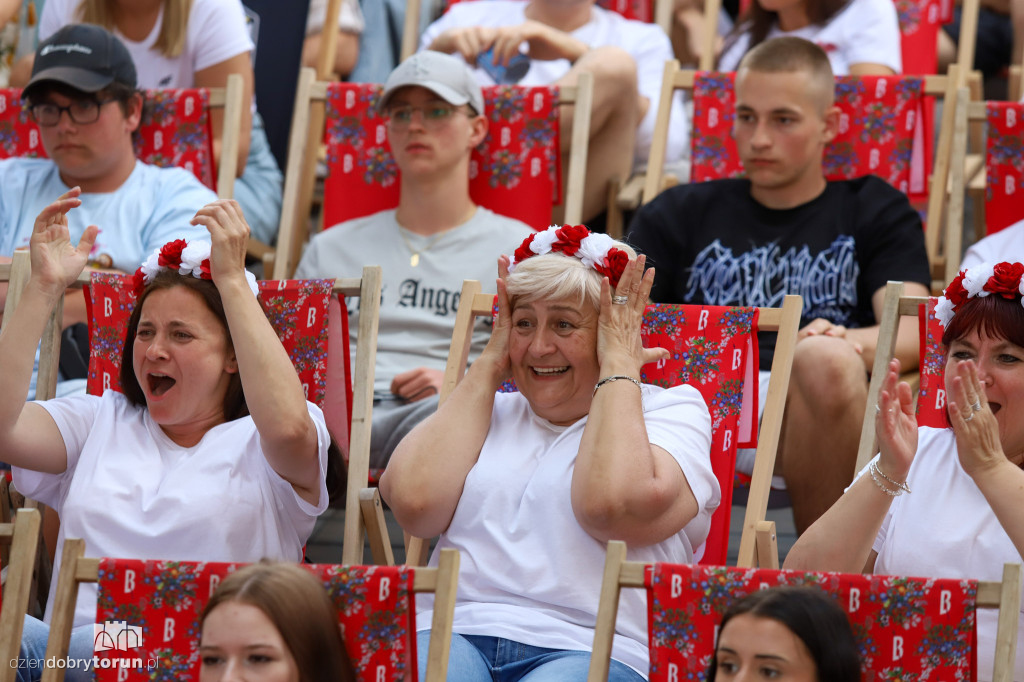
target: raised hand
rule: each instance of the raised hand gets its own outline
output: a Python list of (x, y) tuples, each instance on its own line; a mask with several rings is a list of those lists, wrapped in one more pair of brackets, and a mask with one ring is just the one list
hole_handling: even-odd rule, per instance
[(30, 248), (32, 272), (31, 281), (51, 295), (59, 295), (69, 286), (74, 283), (84, 269), (98, 233), (97, 226), (89, 226), (83, 234), (77, 246), (71, 244), (66, 213), (80, 205), (80, 187), (74, 187), (45, 208), (36, 219), (30, 241)]
[(949, 396), (949, 415), (956, 439), (959, 460), (966, 473), (974, 478), (978, 475), (1005, 462), (1007, 458), (1002, 448), (997, 421), (989, 406), (984, 388), (979, 378), (977, 366), (973, 360), (964, 360), (953, 364), (952, 390)]
[(880, 452), (879, 468), (888, 476), (898, 481), (904, 481), (909, 470), (917, 449), (918, 429), (911, 388), (906, 382), (899, 382), (900, 362), (894, 358), (890, 363), (878, 400), (875, 426)]
[(669, 354), (668, 350), (661, 348), (643, 348), (640, 334), (643, 317), (656, 271), (652, 268), (644, 272), (645, 256), (641, 254), (637, 259), (630, 261), (626, 266), (613, 295), (612, 288), (607, 278), (602, 280), (597, 345), (598, 362), (603, 375), (621, 372), (634, 376), (639, 376), (640, 368), (645, 364), (667, 358)]
[(234, 199), (214, 201), (199, 210), (191, 221), (192, 225), (203, 225), (210, 232), (211, 248), (210, 263), (212, 279), (218, 288), (235, 278), (241, 278), (243, 282), (246, 276), (245, 265), (246, 251), (250, 230), (240, 206)]
[(512, 312), (505, 281), (508, 275), (509, 257), (503, 254), (498, 260), (499, 277), (496, 281), (498, 304), (498, 313), (493, 325), (490, 339), (477, 362), (483, 361), (492, 364), (495, 375), (499, 383), (508, 377), (511, 372), (511, 363), (509, 353), (509, 342), (512, 324), (511, 320)]

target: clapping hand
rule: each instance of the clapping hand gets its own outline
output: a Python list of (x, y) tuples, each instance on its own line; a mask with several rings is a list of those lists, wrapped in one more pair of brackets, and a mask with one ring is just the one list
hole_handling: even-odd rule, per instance
[(876, 436), (878, 440), (880, 452), (879, 468), (891, 478), (900, 481), (905, 480), (917, 449), (918, 427), (913, 402), (913, 396), (909, 384), (899, 381), (900, 363), (895, 359), (891, 361), (878, 398), (876, 418)]
[(1006, 461), (999, 435), (999, 425), (989, 405), (984, 388), (979, 378), (977, 366), (973, 360), (958, 361), (948, 369), (953, 369), (952, 390), (949, 396), (949, 418), (956, 438), (958, 455), (963, 468), (972, 478)]

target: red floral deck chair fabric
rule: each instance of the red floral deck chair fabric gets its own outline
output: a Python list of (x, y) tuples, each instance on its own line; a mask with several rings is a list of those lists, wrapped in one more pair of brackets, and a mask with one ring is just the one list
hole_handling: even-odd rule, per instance
[(645, 312), (641, 335), (645, 346), (667, 348), (671, 355), (667, 360), (646, 365), (641, 369), (641, 382), (667, 387), (686, 383), (698, 389), (707, 404), (712, 418), (711, 460), (721, 491), (721, 504), (713, 515), (701, 563), (725, 565), (727, 556), (734, 472), (737, 447), (756, 447), (758, 406), (757, 335), (758, 309), (662, 304), (648, 306)]
[(651, 682), (691, 679), (703, 680), (714, 651), (717, 628), (725, 611), (737, 600), (757, 590), (784, 585), (804, 585), (818, 588), (831, 596), (845, 609), (859, 643), (863, 680), (974, 680), (976, 581), (812, 572), (659, 564), (645, 566), (644, 584), (648, 594)]
[(936, 428), (944, 428), (950, 426), (946, 408), (947, 399), (944, 381), (945, 355), (942, 345), (943, 329), (933, 311), (937, 301), (936, 297), (929, 297), (925, 310), (919, 311), (920, 351), (920, 386), (917, 402), (917, 416), (919, 426), (926, 426)]
[[(142, 121), (135, 139), (135, 155), (144, 162), (161, 167), (182, 167), (193, 173), (204, 185), (216, 191), (216, 176), (213, 159), (213, 138), (210, 115), (209, 93), (207, 89), (147, 90)], [(23, 157), (46, 158), (37, 126), (30, 118), (21, 98), (21, 91), (17, 89), (2, 89), (0, 93), (0, 158)]]
[[(324, 409), (330, 431), (343, 449), (347, 450), (352, 398), (348, 381), (328, 382), (328, 366), (344, 371), (344, 377), (351, 377), (347, 309), (332, 294), (333, 280), (259, 281), (260, 301), (298, 373), (308, 400)], [(86, 297), (90, 323), (90, 352), (87, 392), (97, 396), (108, 390), (120, 390), (119, 376), (122, 352), (129, 319), (135, 303), (131, 276), (94, 272)]]
[(1024, 102), (988, 102), (986, 106), (988, 127), (986, 147), (986, 187), (985, 202), (986, 232), (990, 234), (1003, 229), (1016, 222), (1024, 219)]
[[(99, 568), (96, 638), (97, 657), (96, 680), (122, 682), (159, 680), (198, 681), (201, 662), (199, 654), (200, 618), (203, 608), (222, 579), (245, 564), (210, 562), (149, 561), (101, 558)], [(361, 680), (368, 682), (413, 682), (417, 679), (416, 664), (415, 610), (413, 585), (415, 570), (408, 567), (317, 565), (301, 564), (320, 579), (336, 606), (346, 648)]]
[[(835, 103), (840, 109), (839, 133), (826, 149), (823, 162), (826, 178), (830, 180), (847, 179), (870, 174), (877, 175), (905, 193), (912, 192), (911, 166), (916, 154), (914, 144), (921, 107), (924, 82), (921, 78), (898, 76), (844, 77), (836, 77)], [(734, 73), (717, 73), (699, 72), (694, 79), (694, 128), (692, 156), (692, 180), (699, 182), (715, 179), (742, 176), (743, 168), (731, 133), (735, 110)], [(927, 168), (922, 149), (919, 161)]]
[[(486, 114), (490, 120), (488, 135), (472, 155), (470, 163), (470, 194), (474, 201), (498, 213), (516, 218), (537, 229), (545, 229), (550, 223), (552, 206), (561, 202), (561, 161), (558, 116), (559, 89), (555, 87), (490, 86), (483, 88)], [(324, 140), (327, 151), (328, 174), (324, 183), (325, 194), (323, 223), (326, 228), (347, 220), (395, 207), (399, 200), (400, 173), (391, 154), (385, 130), (386, 122), (376, 107), (384, 87), (379, 84), (331, 83), (327, 93), (327, 121)]]

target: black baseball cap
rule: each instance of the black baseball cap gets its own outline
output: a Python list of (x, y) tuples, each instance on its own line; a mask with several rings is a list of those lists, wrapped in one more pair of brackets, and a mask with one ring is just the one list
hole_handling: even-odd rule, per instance
[(136, 67), (128, 50), (118, 38), (104, 28), (89, 24), (74, 24), (65, 26), (39, 45), (36, 52), (31, 78), (23, 93), (23, 97), (28, 96), (35, 86), (48, 81), (58, 82), (88, 93), (94, 93), (117, 81), (134, 89), (137, 85)]

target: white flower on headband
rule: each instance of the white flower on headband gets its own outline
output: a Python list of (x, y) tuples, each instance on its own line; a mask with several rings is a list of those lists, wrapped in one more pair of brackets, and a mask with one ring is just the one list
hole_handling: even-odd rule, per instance
[(552, 246), (558, 239), (556, 226), (552, 226), (545, 230), (537, 233), (530, 246), (531, 251), (537, 255), (543, 255), (551, 252)]
[(944, 329), (947, 327), (954, 314), (954, 305), (949, 299), (944, 296), (938, 299), (933, 312), (943, 328)]
[(609, 251), (615, 244), (615, 240), (606, 234), (596, 233), (591, 233), (590, 235), (581, 240), (579, 249), (577, 255), (587, 267), (593, 268), (600, 263), (602, 264), (607, 256)]
[(209, 259), (211, 251), (211, 242), (204, 240), (196, 240), (188, 244), (181, 252), (181, 262), (178, 269), (180, 275), (191, 275), (195, 277), (201, 277), (203, 261)]
[(982, 263), (968, 270), (965, 275), (963, 281), (963, 286), (966, 290), (969, 297), (984, 297), (988, 296), (990, 292), (983, 290), (986, 284), (994, 273), (994, 266), (989, 263)]

